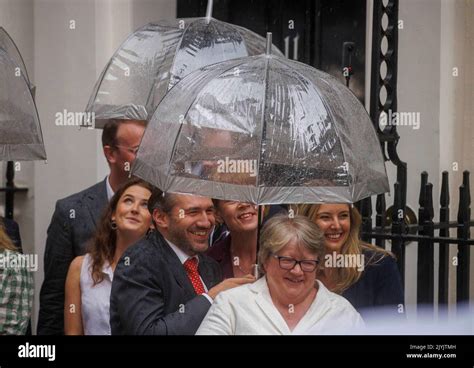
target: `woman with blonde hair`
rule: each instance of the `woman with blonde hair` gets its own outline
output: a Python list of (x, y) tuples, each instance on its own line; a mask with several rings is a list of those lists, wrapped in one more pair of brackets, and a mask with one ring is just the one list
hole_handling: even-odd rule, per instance
[(27, 268), (28, 264), (24, 255), (19, 252), (6, 232), (2, 221), (0, 221), (0, 335), (24, 335), (27, 331), (28, 326), (31, 315), (33, 298), (34, 293), (33, 280), (31, 273)]
[(278, 335), (301, 334), (326, 334), (345, 333), (364, 325), (361, 317), (347, 300), (327, 289), (316, 277), (320, 261), (324, 255), (325, 251), (321, 232), (313, 222), (302, 216), (291, 218), (287, 215), (277, 215), (268, 220), (262, 229), (258, 256), (259, 266), (263, 276), (253, 283), (222, 292), (217, 296), (197, 332), (198, 335), (248, 335), (267, 334)]
[(385, 311), (395, 315), (404, 315), (404, 294), (400, 274), (393, 254), (372, 244), (363, 242), (360, 238), (361, 217), (357, 209), (348, 204), (304, 204), (290, 206), (295, 214), (306, 216), (316, 224), (323, 231), (326, 252), (322, 266), (318, 273), (318, 278), (332, 291), (344, 296), (364, 316), (366, 312), (372, 311), (377, 307), (384, 307)]

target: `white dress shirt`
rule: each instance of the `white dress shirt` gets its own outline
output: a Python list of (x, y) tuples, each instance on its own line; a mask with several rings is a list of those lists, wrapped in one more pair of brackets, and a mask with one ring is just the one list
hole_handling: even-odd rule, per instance
[(219, 293), (199, 328), (196, 335), (295, 335), (318, 334), (343, 334), (364, 324), (360, 315), (345, 298), (328, 290), (322, 283), (318, 281), (319, 288), (315, 298), (308, 310), (293, 330), (290, 330), (286, 322), (272, 301), (265, 276), (251, 284), (247, 284)]
[(107, 197), (109, 201), (113, 197), (114, 193), (114, 192), (110, 184), (109, 180), (110, 176), (107, 176), (106, 183), (106, 187)]
[[(170, 245), (171, 248), (175, 253), (183, 265), (188, 259), (192, 258), (196, 258), (199, 265), (199, 257), (196, 255), (192, 257), (191, 257), (184, 252), (182, 250), (167, 239), (165, 238), (166, 242)], [(208, 290), (206, 285), (202, 279), (199, 275), (200, 280), (203, 285), (204, 289), (206, 293), (201, 295), (206, 297), (209, 301), (212, 305), (213, 303), (213, 299), (207, 294)]]

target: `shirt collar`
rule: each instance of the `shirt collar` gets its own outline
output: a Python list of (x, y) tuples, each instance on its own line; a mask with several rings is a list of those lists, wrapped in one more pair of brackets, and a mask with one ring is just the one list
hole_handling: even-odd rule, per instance
[(106, 183), (106, 185), (107, 197), (109, 201), (113, 197), (114, 193), (114, 192), (110, 184), (109, 180), (110, 176), (107, 176)]
[(103, 266), (102, 269), (102, 273), (108, 276), (111, 282), (113, 281), (113, 272), (112, 268), (109, 263), (108, 261), (105, 261)]
[(167, 239), (165, 238), (166, 241), (178, 257), (181, 263), (184, 264), (188, 259), (192, 258), (196, 258), (198, 261), (199, 263), (199, 259), (197, 255), (191, 257), (184, 252), (174, 244)]

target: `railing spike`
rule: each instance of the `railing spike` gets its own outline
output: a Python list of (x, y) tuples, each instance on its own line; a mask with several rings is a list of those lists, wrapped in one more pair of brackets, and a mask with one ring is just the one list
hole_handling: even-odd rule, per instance
[(425, 196), (425, 191), (426, 185), (428, 182), (428, 173), (425, 171), (424, 170), (421, 174), (421, 181), (419, 199), (419, 203), (420, 207), (424, 207), (425, 206), (424, 202)]
[(433, 199), (433, 194), (432, 196), (433, 190), (433, 184), (431, 183), (427, 183), (426, 186), (425, 193), (426, 197), (425, 201), (426, 217), (427, 220), (432, 220), (434, 216)]
[(468, 205), (469, 206), (471, 202), (470, 189), (470, 172), (466, 170), (463, 173), (463, 186), (464, 186), (466, 191), (465, 195), (465, 199)]
[(442, 176), (442, 181), (440, 199), (440, 203), (441, 207), (448, 207), (450, 202), (449, 189), (449, 174), (447, 171), (443, 171)]

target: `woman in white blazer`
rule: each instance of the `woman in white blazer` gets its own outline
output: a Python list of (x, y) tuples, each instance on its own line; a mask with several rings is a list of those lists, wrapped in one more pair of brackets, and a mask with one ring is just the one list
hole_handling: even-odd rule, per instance
[(346, 333), (359, 328), (364, 325), (361, 317), (346, 299), (330, 291), (320, 282), (315, 279), (319, 265), (319, 261), (323, 259), (325, 252), (323, 235), (316, 225), (304, 216), (295, 216), (291, 218), (286, 215), (278, 215), (269, 220), (262, 230), (258, 257), (260, 269), (264, 275), (253, 284), (249, 284), (220, 293), (214, 302), (197, 332), (198, 335), (248, 335), (333, 334)]

